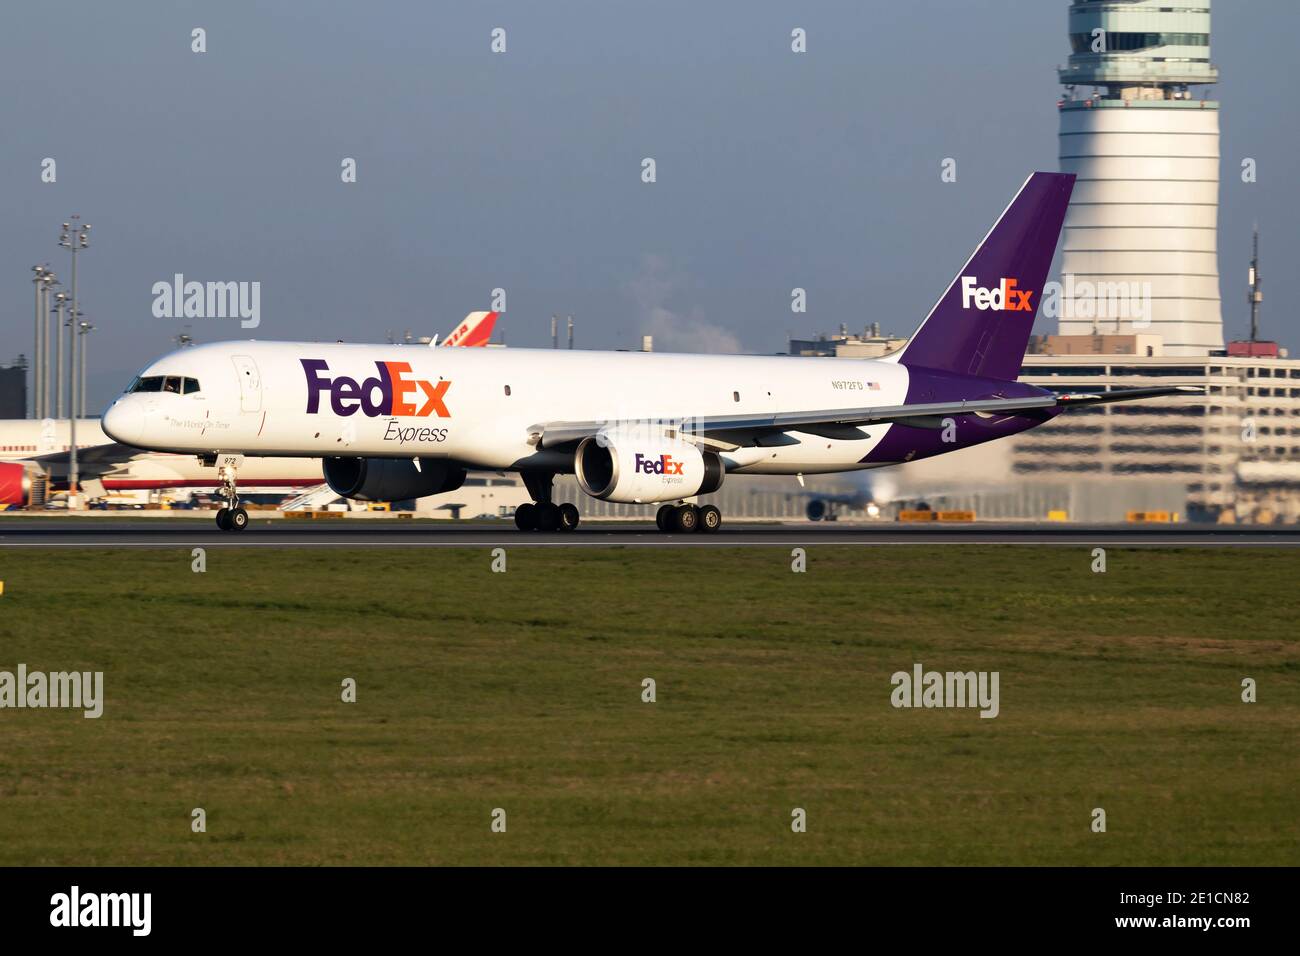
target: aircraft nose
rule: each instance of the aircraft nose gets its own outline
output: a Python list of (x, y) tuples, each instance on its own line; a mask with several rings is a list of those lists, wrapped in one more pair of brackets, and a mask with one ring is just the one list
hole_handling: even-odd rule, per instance
[(105, 412), (100, 425), (106, 434), (116, 442), (129, 445), (139, 445), (143, 439), (145, 419), (144, 413), (137, 402), (126, 400), (119, 400)]

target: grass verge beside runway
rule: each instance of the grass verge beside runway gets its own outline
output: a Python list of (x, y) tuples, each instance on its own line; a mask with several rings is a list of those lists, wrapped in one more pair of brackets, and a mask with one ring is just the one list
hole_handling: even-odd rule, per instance
[[(98, 721), (72, 711), (0, 709), (0, 864), (734, 864), (1300, 864), (1300, 640), (1294, 614), (1300, 555), (1293, 550), (1109, 550), (1106, 574), (1091, 573), (1091, 548), (916, 546), (898, 549), (812, 548), (806, 574), (792, 574), (788, 549), (510, 549), (506, 574), (491, 573), (489, 550), (209, 550), (206, 573), (192, 573), (190, 550), (0, 552), (0, 670), (103, 670), (106, 702)], [(1001, 713), (891, 708), (891, 673), (925, 669), (999, 671)], [(1259, 703), (1241, 703), (1242, 678), (1257, 680)], [(791, 833), (792, 808), (807, 809), (808, 833)], [(192, 808), (206, 808), (207, 833), (190, 832)], [(1090, 832), (1094, 807), (1106, 809), (1108, 833)], [(357, 680), (358, 702), (341, 702), (340, 682)], [(507, 833), (490, 833), (491, 812), (506, 810)], [(657, 703), (641, 702), (644, 677), (657, 681)]]

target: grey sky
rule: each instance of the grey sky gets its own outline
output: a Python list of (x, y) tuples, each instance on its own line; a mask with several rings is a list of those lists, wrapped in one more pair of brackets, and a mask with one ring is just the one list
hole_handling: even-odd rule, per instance
[[(32, 264), (47, 261), (67, 280), (67, 254), (55, 246), (59, 224), (74, 211), (93, 224), (93, 248), (80, 259), (82, 308), (96, 325), (89, 396), (96, 411), (187, 322), (153, 318), (151, 285), (181, 271), (188, 279), (262, 282), (262, 327), (245, 334), (233, 320), (189, 320), (199, 341), (229, 338), (383, 340), (387, 330), (443, 334), (499, 286), (509, 295), (501, 327), (511, 345), (546, 345), (551, 312), (575, 314), (579, 347), (634, 347), (649, 332), (659, 348), (781, 351), (787, 337), (872, 322), (908, 334), (1030, 170), (1057, 168), (1056, 66), (1067, 57), (1066, 0), (910, 0), (906, 2), (385, 2), (45, 3), (9, 10), (0, 37), (0, 170), (1, 362), (32, 350)], [(1300, 9), (1292, 0), (1217, 0), (1213, 41), (1223, 113), (1220, 261), (1227, 336), (1245, 329), (1244, 275), (1252, 220), (1262, 227), (1265, 331), (1300, 353), (1300, 321), (1292, 308), (1297, 282), (1297, 131), (1291, 73)], [(1260, 182), (1244, 186), (1237, 172), (1242, 156), (1258, 159)], [(809, 313), (791, 314), (790, 289), (807, 288)], [(808, 54), (790, 53), (790, 29), (808, 30)], [(940, 183), (939, 161), (958, 159), (958, 183)], [(340, 183), (342, 157), (356, 157), (359, 182)], [(40, 161), (58, 160), (58, 184), (40, 183)], [(190, 53), (190, 30), (207, 29), (208, 53)], [(489, 32), (505, 27), (509, 52), (492, 55)], [(656, 158), (658, 183), (640, 182), (640, 161)]]

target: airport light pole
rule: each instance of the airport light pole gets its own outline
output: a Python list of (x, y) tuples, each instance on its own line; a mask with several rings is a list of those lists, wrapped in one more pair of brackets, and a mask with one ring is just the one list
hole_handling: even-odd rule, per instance
[(64, 357), (64, 329), (66, 324), (65, 309), (67, 294), (61, 291), (55, 294), (55, 305), (53, 310), (55, 315), (54, 330), (57, 339), (55, 369), (55, 418), (60, 419), (64, 418), (65, 402), (65, 391), (70, 391), (71, 383), (65, 390), (63, 377)]
[[(63, 222), (58, 245), (71, 251), (72, 324), (74, 342), (77, 332), (77, 323), (80, 318), (78, 303), (77, 256), (78, 251), (88, 248), (88, 234), (91, 226), (87, 224), (80, 224), (78, 215), (72, 215), (69, 222)], [(74, 402), (72, 411), (75, 415), (76, 406)], [(75, 375), (75, 359), (72, 370)]]
[[(88, 345), (87, 341), (82, 341), (80, 348), (79, 414), (82, 419), (86, 419), (86, 384), (87, 350)], [(95, 330), (95, 325), (84, 321), (80, 323), (79, 335), (84, 336)]]
[[(77, 252), (88, 247), (89, 224), (81, 224), (79, 215), (72, 215), (69, 222), (63, 222), (58, 245), (70, 250), (72, 274), (72, 320), (74, 324), (72, 340), (72, 368), (75, 374), (77, 364), (78, 341), (84, 333), (78, 325), (81, 313), (78, 308)], [(79, 397), (84, 402), (84, 396), (74, 394), (72, 402), (70, 431), (70, 473), (69, 508), (79, 504), (79, 477), (76, 434), (76, 414)], [(76, 378), (74, 373), (72, 386), (76, 392)]]
[(73, 311), (73, 328), (71, 358), (71, 394), (72, 414), (70, 418), (70, 448), (68, 506), (69, 510), (79, 506), (79, 471), (77, 441), (77, 420), (76, 409), (80, 397), (77, 385), (77, 377), (79, 341), (84, 332), (80, 327), (88, 324), (79, 321), (80, 312)]
[(35, 310), (32, 397), (32, 418), (38, 419), (42, 418), (41, 396), (42, 384), (42, 331), (43, 327), (42, 290), (44, 267), (40, 265), (32, 266), (35, 297)]
[(42, 323), (43, 361), (41, 397), (42, 405), (42, 418), (51, 416), (55, 410), (50, 388), (51, 382), (52, 354), (50, 320), (50, 295), (53, 288), (59, 285), (56, 274), (46, 266), (42, 280)]

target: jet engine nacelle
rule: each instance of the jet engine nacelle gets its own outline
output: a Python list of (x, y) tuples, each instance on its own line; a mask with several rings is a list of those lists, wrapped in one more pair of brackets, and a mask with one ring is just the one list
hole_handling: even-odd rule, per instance
[(19, 463), (5, 462), (0, 464), (0, 505), (9, 505), (24, 506), (28, 504), (31, 488), (31, 476), (26, 467)]
[(420, 458), (418, 469), (413, 459), (363, 458), (324, 458), (323, 473), (327, 484), (338, 496), (359, 501), (397, 501), (418, 498), (459, 489), (465, 481), (466, 472), (464, 468), (443, 459)]
[(718, 455), (685, 441), (658, 436), (639, 436), (634, 432), (603, 432), (581, 441), (575, 454), (575, 471), (579, 485), (588, 495), (616, 503), (640, 503), (659, 502), (712, 493), (721, 486), (726, 471)]

